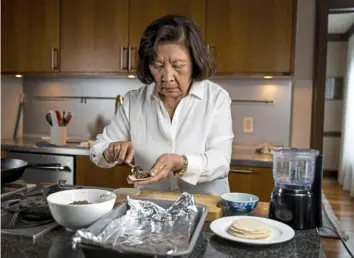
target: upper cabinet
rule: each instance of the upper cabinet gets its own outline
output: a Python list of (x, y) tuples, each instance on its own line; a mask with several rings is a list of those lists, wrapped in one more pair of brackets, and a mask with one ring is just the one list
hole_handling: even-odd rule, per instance
[(41, 73), (58, 71), (59, 30), (59, 0), (1, 0), (1, 66), (2, 72), (16, 73), (17, 72), (32, 72)]
[(61, 0), (61, 20), (60, 24), (61, 34), (61, 50), (60, 48), (61, 55), (60, 70), (63, 72), (77, 72), (112, 73), (124, 71), (127, 65), (124, 56), (128, 42), (129, 3), (129, 0)]
[(199, 29), (203, 38), (216, 58), (217, 66), (217, 74), (288, 73), (292, 72), (295, 15), (295, 0), (147, 0), (2, 0), (2, 72), (11, 73), (38, 73), (51, 72), (74, 73), (126, 73), (135, 71), (139, 42), (146, 26), (159, 17), (168, 14), (181, 14), (193, 20)]
[(207, 0), (207, 10), (206, 41), (209, 45), (209, 48), (215, 56), (217, 65), (217, 73), (221, 74), (236, 73), (288, 73), (292, 72), (292, 53), (294, 41), (293, 34), (295, 6), (294, 0)]

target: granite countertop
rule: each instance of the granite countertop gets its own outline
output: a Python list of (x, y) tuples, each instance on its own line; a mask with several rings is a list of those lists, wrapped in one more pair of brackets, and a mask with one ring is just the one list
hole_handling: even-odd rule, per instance
[(63, 155), (89, 155), (89, 148), (80, 146), (80, 141), (70, 141), (64, 146), (53, 146), (46, 141), (39, 137), (23, 137), (25, 138), (7, 139), (1, 139), (1, 147), (2, 151), (19, 151), (26, 152), (43, 153)]
[[(252, 258), (265, 257), (269, 258), (288, 257), (314, 258), (325, 257), (321, 241), (316, 229), (306, 230), (296, 230), (294, 238), (284, 243), (265, 246), (252, 246), (226, 240), (219, 237), (210, 231), (209, 223), (205, 223), (204, 228), (191, 255), (183, 258), (210, 258), (228, 258), (233, 257)], [(74, 249), (71, 240), (75, 233), (67, 231), (63, 226), (57, 226), (56, 228), (40, 237), (34, 243), (32, 238), (20, 236), (1, 234), (1, 258), (39, 258), (43, 257), (54, 258), (73, 258), (96, 257), (102, 257), (101, 250), (94, 252), (91, 250), (85, 252), (78, 246)], [(267, 211), (268, 203), (261, 202), (253, 212), (249, 213), (249, 216), (267, 217)], [(137, 258), (137, 255), (124, 255), (113, 252), (113, 256), (104, 255), (108, 257), (131, 257)], [(40, 186), (47, 183), (39, 183), (38, 186)]]
[[(68, 144), (62, 147), (56, 146), (51, 146), (45, 141), (39, 137), (23, 137), (25, 138), (7, 139), (2, 139), (1, 143), (1, 147), (3, 151), (19, 151), (26, 152), (43, 153), (63, 155), (89, 155), (89, 147), (80, 147), (80, 141), (76, 140), (77, 141), (68, 141)], [(254, 147), (250, 146), (233, 145), (231, 165), (243, 166), (272, 167), (272, 156), (264, 154), (259, 154), (254, 151)]]
[[(210, 232), (203, 232), (192, 254), (188, 258), (195, 258), (199, 257), (228, 258), (233, 257), (252, 258), (265, 257), (269, 258), (288, 257), (314, 258), (325, 257), (319, 237), (315, 230), (297, 231), (293, 239), (285, 243), (268, 246), (253, 246), (240, 244), (222, 239)], [(31, 239), (17, 236), (1, 235), (1, 258), (39, 258), (43, 257), (54, 258), (84, 258), (85, 255), (82, 249), (78, 247), (74, 250), (71, 244), (71, 239), (73, 233), (66, 231), (63, 227), (59, 227), (38, 239), (34, 245)], [(99, 257), (97, 252), (96, 254), (90, 252), (86, 253), (86, 257)], [(138, 257), (135, 255), (119, 255), (117, 254), (113, 257)]]
[(249, 146), (233, 145), (232, 156), (231, 165), (246, 166), (267, 167), (271, 168), (273, 165), (272, 155), (266, 154), (260, 154), (255, 152), (255, 147), (253, 146)]

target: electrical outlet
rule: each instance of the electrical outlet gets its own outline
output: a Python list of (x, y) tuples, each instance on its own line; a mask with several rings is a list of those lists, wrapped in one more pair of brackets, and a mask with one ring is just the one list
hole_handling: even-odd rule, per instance
[(246, 133), (253, 133), (254, 131), (254, 121), (253, 117), (244, 117), (243, 126), (243, 131)]

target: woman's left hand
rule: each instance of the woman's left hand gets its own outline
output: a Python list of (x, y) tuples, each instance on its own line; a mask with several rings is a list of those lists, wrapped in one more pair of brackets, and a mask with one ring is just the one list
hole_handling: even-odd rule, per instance
[(150, 172), (152, 176), (152, 178), (146, 180), (134, 182), (135, 185), (142, 185), (151, 184), (158, 181), (162, 180), (167, 177), (170, 171), (178, 171), (182, 169), (184, 161), (183, 160), (182, 156), (175, 154), (163, 154), (157, 159), (155, 163), (152, 167)]

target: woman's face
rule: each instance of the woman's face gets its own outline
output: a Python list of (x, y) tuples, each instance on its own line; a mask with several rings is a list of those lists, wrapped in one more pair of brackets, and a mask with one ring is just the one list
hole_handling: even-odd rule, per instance
[(184, 97), (188, 92), (191, 82), (192, 68), (192, 64), (190, 56), (188, 50), (181, 44), (162, 44), (157, 46), (156, 53), (157, 56), (155, 60), (150, 66), (150, 70), (155, 82), (156, 88), (157, 93), (159, 93), (161, 97), (173, 98), (177, 98)]

